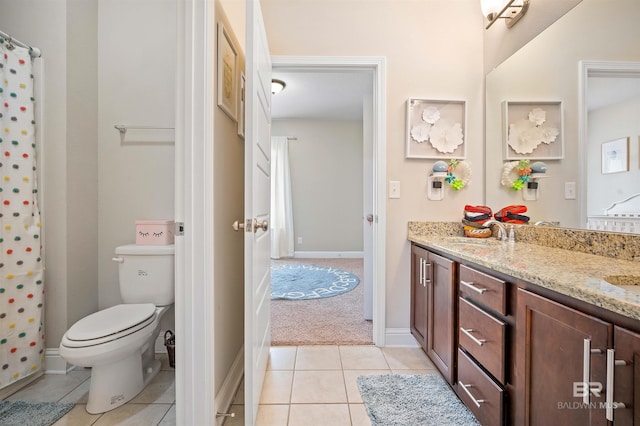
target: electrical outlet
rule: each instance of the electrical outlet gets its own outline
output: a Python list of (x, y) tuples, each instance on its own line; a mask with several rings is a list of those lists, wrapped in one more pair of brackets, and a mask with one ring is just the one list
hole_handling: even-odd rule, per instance
[(400, 182), (398, 181), (389, 181), (389, 198), (394, 199), (399, 199), (400, 197)]
[(297, 243), (300, 245), (304, 244), (303, 243), (303, 239), (302, 237), (298, 237), (297, 239)]
[(571, 200), (576, 199), (576, 182), (565, 182), (565, 199), (567, 200)]

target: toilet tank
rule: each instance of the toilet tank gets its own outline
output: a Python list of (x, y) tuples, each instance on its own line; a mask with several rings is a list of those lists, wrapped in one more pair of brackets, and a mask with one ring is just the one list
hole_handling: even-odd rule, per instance
[(173, 304), (175, 299), (174, 278), (174, 245), (132, 245), (118, 246), (115, 250), (116, 257), (113, 259), (119, 264), (119, 276), (120, 292), (124, 303), (152, 303), (158, 306), (163, 306)]

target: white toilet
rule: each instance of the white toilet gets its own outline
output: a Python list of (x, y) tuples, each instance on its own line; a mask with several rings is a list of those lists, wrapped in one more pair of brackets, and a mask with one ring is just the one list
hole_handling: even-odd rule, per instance
[(76, 322), (63, 336), (60, 346), (60, 356), (73, 365), (92, 368), (90, 388), (86, 410), (92, 414), (102, 413), (118, 407), (131, 400), (153, 379), (160, 369), (160, 361), (154, 359), (155, 341), (159, 333), (160, 319), (174, 302), (174, 245), (124, 245), (116, 248), (114, 261), (119, 262), (119, 277), (120, 291), (124, 304), (113, 306), (90, 315)]

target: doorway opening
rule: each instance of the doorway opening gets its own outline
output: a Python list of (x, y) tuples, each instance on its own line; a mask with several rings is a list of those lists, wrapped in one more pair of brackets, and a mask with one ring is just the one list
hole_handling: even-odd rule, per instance
[(293, 206), (294, 258), (271, 260), (274, 267), (297, 267), (301, 264), (332, 268), (355, 274), (361, 283), (355, 289), (337, 296), (308, 301), (272, 300), (272, 345), (304, 344), (369, 344), (384, 345), (384, 195), (380, 196), (384, 180), (384, 116), (383, 111), (384, 59), (366, 58), (273, 57), (272, 78), (286, 82), (285, 90), (273, 97), (271, 136), (283, 136), (289, 139), (292, 202)]

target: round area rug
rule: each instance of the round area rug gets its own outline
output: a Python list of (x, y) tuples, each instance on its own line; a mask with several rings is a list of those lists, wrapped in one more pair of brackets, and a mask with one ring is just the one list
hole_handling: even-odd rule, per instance
[(356, 287), (360, 281), (356, 275), (336, 268), (299, 264), (285, 264), (271, 267), (271, 300), (306, 300), (330, 297), (345, 293)]

